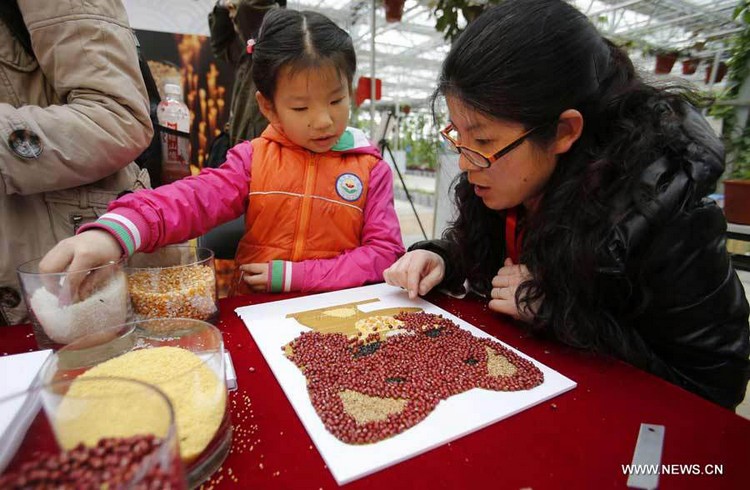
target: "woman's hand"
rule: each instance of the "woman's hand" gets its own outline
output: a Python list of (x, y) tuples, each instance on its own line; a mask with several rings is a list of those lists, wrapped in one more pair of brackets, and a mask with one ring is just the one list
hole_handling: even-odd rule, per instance
[[(39, 264), (39, 272), (44, 273), (56, 273), (80, 271), (99, 267), (118, 260), (122, 257), (123, 251), (118, 241), (107, 231), (94, 229), (86, 231), (78, 235), (62, 240), (51, 250), (46, 254)], [(64, 303), (83, 296), (79, 290), (87, 275), (83, 274), (68, 274), (66, 278), (66, 294), (69, 298), (60, 300)], [(49, 286), (57, 288), (59, 284)]]
[(268, 288), (268, 272), (269, 264), (267, 263), (252, 263), (240, 265), (239, 268), (242, 272), (242, 279), (249, 287), (254, 292), (259, 292), (257, 293), (267, 292)]
[(527, 308), (521, 309), (516, 302), (516, 290), (521, 283), (531, 278), (531, 276), (526, 266), (521, 264), (514, 264), (510, 258), (506, 258), (504, 265), (498, 272), (492, 281), (491, 300), (488, 305), (491, 310), (509, 315), (516, 319), (529, 323), (533, 321), (534, 315), (534, 311), (537, 311), (536, 305), (532, 305), (531, 311)]
[(383, 273), (384, 279), (388, 284), (407, 289), (410, 300), (416, 298), (417, 294), (424, 295), (443, 280), (445, 272), (445, 264), (443, 258), (434, 252), (423, 250), (414, 250), (404, 255)]

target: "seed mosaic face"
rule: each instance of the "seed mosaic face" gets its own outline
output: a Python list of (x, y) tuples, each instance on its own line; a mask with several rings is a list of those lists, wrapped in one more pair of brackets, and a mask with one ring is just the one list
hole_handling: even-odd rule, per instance
[[(498, 341), (476, 337), (442, 316), (415, 311), (413, 307), (401, 312), (397, 309), (381, 310), (365, 314), (356, 309), (356, 304), (334, 307), (337, 329), (326, 328), (326, 313), (321, 310), (288, 316), (315, 330), (302, 334), (283, 348), (287, 356), (305, 375), (311, 402), (327, 429), (343, 442), (351, 444), (367, 444), (377, 442), (402, 432), (422, 421), (441, 401), (474, 388), (498, 391), (528, 390), (543, 383), (543, 374), (534, 364), (502, 346)], [(352, 310), (350, 316), (343, 315), (346, 309)], [(347, 318), (351, 321), (351, 325), (344, 325)]]

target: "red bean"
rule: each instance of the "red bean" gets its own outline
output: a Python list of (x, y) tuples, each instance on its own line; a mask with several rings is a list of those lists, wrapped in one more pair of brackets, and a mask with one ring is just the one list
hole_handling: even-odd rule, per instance
[[(55, 454), (38, 454), (33, 460), (22, 463), (17, 471), (12, 471), (0, 476), (0, 488), (16, 489), (31, 486), (35, 488), (71, 488), (124, 488), (124, 484), (130, 481), (145, 458), (154, 452), (159, 446), (160, 440), (151, 435), (126, 438), (106, 438), (99, 441), (96, 446), (87, 448), (81, 444), (70, 450)], [(183, 488), (178, 474), (155, 463), (139, 484), (134, 488)], [(159, 482), (156, 487), (152, 482)]]

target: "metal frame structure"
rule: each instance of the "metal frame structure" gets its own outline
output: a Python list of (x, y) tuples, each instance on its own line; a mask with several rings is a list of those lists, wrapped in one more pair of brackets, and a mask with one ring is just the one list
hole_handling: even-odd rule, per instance
[(706, 49), (715, 51), (723, 49), (728, 38), (741, 29), (741, 24), (732, 19), (732, 13), (737, 4), (737, 0), (585, 0), (577, 0), (576, 4), (599, 25), (604, 34), (627, 40), (642, 40), (657, 47), (668, 49), (688, 49), (697, 43), (705, 43)]
[[(449, 44), (434, 27), (435, 23), (428, 0), (406, 0), (402, 21), (398, 23), (386, 23), (381, 0), (288, 0), (289, 8), (318, 11), (330, 17), (351, 34), (357, 51), (359, 74), (368, 76), (374, 72), (383, 82), (383, 101), (419, 106), (423, 105), (434, 87), (441, 63), (449, 49)], [(726, 41), (743, 26), (731, 18), (738, 0), (570, 0), (598, 26), (604, 35), (623, 41), (640, 41), (655, 48), (687, 50), (698, 44), (704, 44), (703, 52), (693, 53), (705, 59), (725, 55)], [(376, 5), (374, 20), (372, 14), (372, 5)], [(474, 0), (479, 4), (487, 0)]]

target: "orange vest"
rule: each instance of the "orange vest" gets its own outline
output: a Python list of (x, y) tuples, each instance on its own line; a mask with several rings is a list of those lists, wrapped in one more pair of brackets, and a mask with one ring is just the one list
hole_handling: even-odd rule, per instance
[[(379, 160), (375, 156), (364, 153), (343, 153), (339, 152), (313, 153), (291, 142), (270, 124), (260, 137), (252, 140), (253, 152), (248, 206), (245, 217), (245, 233), (239, 243), (235, 259), (237, 265), (252, 263), (263, 263), (275, 260), (297, 261), (332, 258), (347, 250), (360, 246), (370, 173)], [(236, 274), (234, 284), (239, 284), (235, 294), (246, 294), (251, 292)]]

